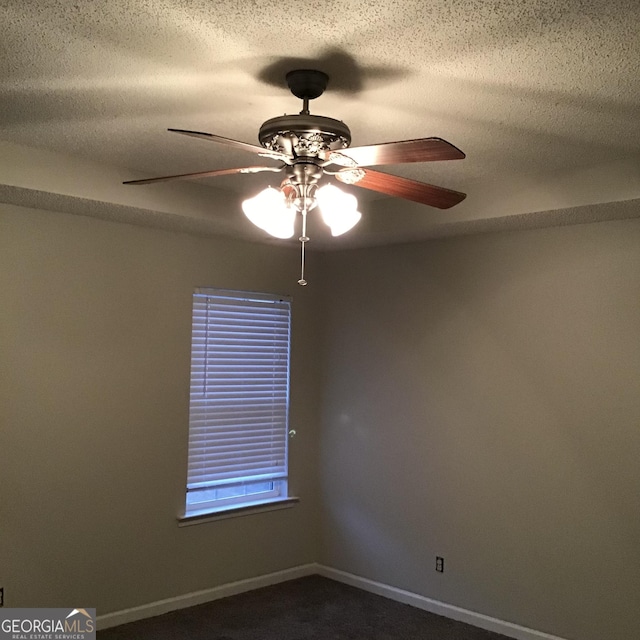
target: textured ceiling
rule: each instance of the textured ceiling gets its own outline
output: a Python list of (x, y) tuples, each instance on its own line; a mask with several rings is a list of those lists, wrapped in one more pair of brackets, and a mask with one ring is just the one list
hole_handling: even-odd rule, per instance
[[(329, 91), (311, 104), (311, 112), (344, 120), (352, 131), (354, 145), (431, 136), (443, 137), (466, 152), (466, 160), (383, 167), (385, 171), (467, 192), (469, 198), (452, 210), (442, 211), (357, 190), (365, 220), (347, 236), (334, 240), (312, 219), (309, 231), (321, 247), (378, 244), (451, 234), (583, 221), (640, 215), (640, 3), (636, 0), (499, 0), (317, 1), (309, 3), (223, 0), (20, 0), (0, 0), (0, 199), (5, 202), (74, 212), (191, 231), (223, 233), (260, 240), (264, 238), (241, 215), (240, 201), (269, 183), (269, 176), (239, 176), (139, 187), (122, 187), (121, 180), (253, 164), (250, 154), (166, 132), (168, 127), (206, 131), (256, 144), (259, 125), (270, 117), (300, 111), (300, 102), (285, 89), (284, 74), (293, 68), (316, 67), (330, 74)], [(613, 208), (607, 202), (636, 201)]]

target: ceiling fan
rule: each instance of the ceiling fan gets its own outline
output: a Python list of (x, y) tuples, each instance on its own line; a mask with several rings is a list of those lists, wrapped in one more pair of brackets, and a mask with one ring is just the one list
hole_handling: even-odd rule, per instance
[(215, 142), (279, 162), (278, 166), (250, 166), (126, 181), (126, 185), (141, 185), (167, 181), (264, 172), (284, 173), (280, 189), (267, 188), (255, 197), (244, 201), (243, 210), (252, 222), (275, 237), (288, 238), (293, 237), (296, 215), (302, 215), (302, 230), (299, 238), (302, 248), (302, 272), (298, 283), (305, 286), (304, 269), (307, 213), (318, 206), (333, 235), (340, 235), (353, 227), (361, 218), (355, 197), (343, 192), (330, 182), (320, 186), (322, 176), (331, 176), (343, 183), (443, 209), (450, 208), (463, 200), (467, 194), (367, 168), (378, 165), (463, 159), (465, 154), (447, 141), (433, 137), (356, 147), (351, 147), (351, 133), (346, 124), (336, 119), (310, 114), (309, 101), (323, 95), (330, 77), (318, 70), (304, 69), (289, 72), (285, 77), (292, 94), (304, 102), (300, 114), (279, 116), (268, 120), (261, 125), (258, 136), (261, 147), (208, 133), (178, 129), (168, 129), (172, 132)]

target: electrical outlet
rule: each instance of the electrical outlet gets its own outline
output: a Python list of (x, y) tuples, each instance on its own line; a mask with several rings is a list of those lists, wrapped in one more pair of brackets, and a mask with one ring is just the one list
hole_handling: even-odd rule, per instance
[(444, 558), (439, 556), (436, 556), (436, 571), (442, 573), (444, 572)]
[(3, 607), (4, 605), (4, 589), (2, 586), (0, 589), (0, 607)]

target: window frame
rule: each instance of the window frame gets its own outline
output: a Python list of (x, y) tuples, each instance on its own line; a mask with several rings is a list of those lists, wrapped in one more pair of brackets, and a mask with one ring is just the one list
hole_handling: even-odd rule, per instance
[[(179, 524), (187, 524), (287, 507), (296, 503), (298, 499), (290, 496), (288, 491), (291, 343), (292, 297), (269, 293), (223, 289), (210, 287), (198, 287), (192, 293), (192, 313), (189, 421), (189, 441), (187, 455), (187, 478), (183, 514), (178, 517)], [(201, 399), (199, 408), (194, 410), (194, 396), (207, 396), (208, 389), (215, 388), (215, 378), (227, 380), (224, 362), (246, 356), (251, 339), (238, 337), (236, 347), (229, 347), (231, 356), (222, 358), (217, 347), (225, 341), (218, 336), (219, 343), (209, 343), (209, 332), (213, 324), (220, 331), (230, 330), (253, 337), (255, 331), (261, 332), (267, 337), (257, 340), (258, 348), (266, 348), (265, 362), (272, 365), (272, 376), (262, 374), (266, 386), (272, 384), (272, 397), (279, 396), (278, 400), (270, 400), (280, 411), (272, 410), (277, 416), (266, 430), (273, 432), (266, 437), (265, 452), (269, 454), (269, 447), (284, 454), (261, 479), (259, 475), (230, 477), (205, 482), (201, 481), (207, 474), (212, 477), (222, 473), (215, 463), (199, 462), (200, 468), (194, 473), (194, 457), (201, 457), (202, 443), (192, 449), (194, 440), (205, 441), (204, 449), (208, 451), (216, 446), (215, 439), (224, 437), (215, 433), (216, 427), (209, 425), (194, 427), (195, 413), (201, 423), (203, 413), (208, 424), (210, 414), (214, 423), (221, 418), (216, 416), (215, 399), (208, 404)], [(269, 324), (261, 325), (260, 308), (267, 309), (271, 304), (280, 306), (273, 318), (273, 337), (269, 338)], [(203, 309), (195, 310), (204, 297), (207, 305), (218, 303), (224, 310), (218, 309), (210, 312), (208, 306), (204, 313), (206, 338), (203, 348), (202, 337), (197, 338), (196, 326), (202, 330)], [(243, 392), (233, 400), (231, 409), (243, 413), (242, 404), (252, 392)], [(246, 490), (262, 485), (262, 491), (248, 494), (218, 497), (220, 493)], [(231, 396), (236, 385), (240, 388), (247, 382), (235, 371), (230, 378)], [(286, 364), (282, 362), (282, 345), (269, 347), (269, 342), (282, 342), (282, 334), (286, 334)], [(239, 466), (248, 464), (241, 445), (236, 443)], [(240, 311), (228, 313), (229, 319), (224, 319), (225, 305), (246, 307)], [(198, 492), (203, 497), (208, 491), (216, 498), (188, 501)], [(208, 378), (209, 364), (217, 362), (217, 375)], [(283, 368), (285, 372), (284, 411), (282, 413), (282, 392)], [(232, 453), (223, 459), (223, 464), (237, 458)], [(254, 391), (257, 395), (252, 399), (262, 404), (260, 391)], [(250, 426), (258, 431), (262, 440), (264, 428)], [(249, 368), (247, 372), (249, 378), (257, 372)], [(231, 439), (236, 441), (244, 436), (235, 434)], [(204, 353), (204, 373), (195, 371), (203, 368), (202, 353)], [(214, 344), (213, 355), (209, 355), (210, 344)], [(206, 438), (212, 433), (212, 446)], [(240, 323), (236, 315), (246, 316)], [(195, 391), (199, 384), (204, 391)], [(273, 459), (277, 454), (272, 451), (270, 455)], [(234, 427), (239, 434), (245, 433)], [(225, 422), (223, 429), (229, 429)]]

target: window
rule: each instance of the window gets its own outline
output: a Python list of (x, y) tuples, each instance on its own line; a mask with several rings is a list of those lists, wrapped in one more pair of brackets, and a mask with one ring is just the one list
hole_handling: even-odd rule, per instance
[(287, 498), (287, 449), (289, 396), (290, 300), (267, 294), (197, 288), (193, 297), (188, 470), (185, 516), (198, 515), (280, 500)]

